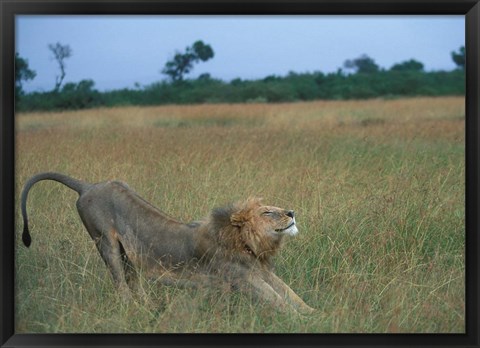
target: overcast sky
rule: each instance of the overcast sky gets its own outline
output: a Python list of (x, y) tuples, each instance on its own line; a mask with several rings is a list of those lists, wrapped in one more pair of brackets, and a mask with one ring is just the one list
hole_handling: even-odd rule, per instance
[(59, 69), (47, 44), (60, 43), (71, 47), (73, 55), (66, 60), (66, 77), (64, 82), (78, 82), (83, 79), (93, 79), (98, 90), (134, 88), (135, 84), (146, 85), (167, 78), (160, 73), (166, 62), (171, 59), (176, 51), (182, 51), (199, 39), (212, 46), (215, 56), (209, 61), (197, 64), (188, 77), (194, 77), (207, 72), (213, 77), (229, 81), (235, 78), (250, 79), (262, 78), (271, 75), (286, 75), (289, 71), (302, 72), (321, 71), (325, 73), (336, 71), (347, 60), (366, 54), (374, 59), (379, 66), (389, 69), (393, 64), (414, 58), (424, 63), (426, 70), (451, 70), (455, 68), (450, 53), (465, 44), (465, 27), (464, 16), (77, 16), (21, 16), (16, 17), (16, 50), (37, 74), (35, 80), (23, 84), (26, 91), (47, 91), (53, 89)]

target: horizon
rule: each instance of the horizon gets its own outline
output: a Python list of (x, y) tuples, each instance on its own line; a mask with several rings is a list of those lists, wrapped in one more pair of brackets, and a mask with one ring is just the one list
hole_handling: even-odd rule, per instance
[(388, 69), (395, 64), (414, 59), (424, 64), (425, 71), (450, 71), (456, 68), (450, 54), (465, 45), (465, 21), (463, 16), (451, 15), (431, 16), (326, 16), (320, 15), (298, 16), (126, 16), (90, 15), (86, 16), (70, 15), (22, 15), (16, 17), (16, 52), (28, 62), (29, 68), (36, 72), (36, 78), (23, 84), (25, 92), (52, 91), (59, 68), (48, 48), (48, 44), (60, 43), (71, 47), (73, 55), (66, 59), (66, 76), (63, 84), (89, 79), (95, 81), (95, 89), (103, 91), (142, 87), (168, 79), (161, 72), (165, 64), (177, 52), (182, 52), (196, 41), (201, 40), (213, 48), (214, 56), (211, 60), (194, 65), (192, 72), (185, 77), (192, 80), (207, 72), (213, 78), (227, 82), (237, 78), (244, 80), (258, 80), (272, 75), (285, 77), (289, 72), (302, 73), (321, 72), (325, 74), (336, 72), (349, 59), (354, 59), (364, 54), (372, 58), (381, 69)]

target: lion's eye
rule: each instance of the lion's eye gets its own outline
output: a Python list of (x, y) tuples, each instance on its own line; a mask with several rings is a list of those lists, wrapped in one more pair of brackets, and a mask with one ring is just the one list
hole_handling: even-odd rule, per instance
[(267, 212), (263, 212), (262, 215), (267, 216), (272, 216), (273, 214), (273, 212), (269, 211), (265, 211)]

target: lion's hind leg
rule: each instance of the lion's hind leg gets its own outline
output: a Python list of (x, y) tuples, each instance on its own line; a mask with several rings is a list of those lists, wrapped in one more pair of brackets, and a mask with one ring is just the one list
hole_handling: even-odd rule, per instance
[(105, 201), (106, 197), (102, 196), (105, 194), (111, 195), (106, 186), (101, 184), (96, 187), (94, 187), (82, 194), (77, 201), (77, 210), (85, 227), (93, 240), (102, 258), (110, 272), (115, 286), (123, 298), (129, 300), (132, 298), (132, 294), (127, 283), (127, 277), (133, 273), (128, 270), (131, 269), (126, 258), (125, 249), (122, 253), (118, 232), (114, 226), (114, 213), (109, 210), (109, 200)]
[(148, 297), (147, 293), (144, 287), (144, 281), (147, 277), (142, 277), (142, 273), (134, 264), (129, 258), (121, 241), (118, 240), (120, 251), (121, 260), (125, 276), (126, 283), (131, 291), (140, 298), (146, 300)]
[(120, 293), (121, 296), (125, 299), (131, 299), (131, 293), (127, 282), (126, 273), (125, 256), (122, 256), (120, 244), (117, 236), (117, 232), (111, 227), (109, 227), (102, 229), (89, 223), (84, 220), (84, 224), (95, 243), (98, 250), (102, 258), (110, 272), (113, 278), (114, 285)]

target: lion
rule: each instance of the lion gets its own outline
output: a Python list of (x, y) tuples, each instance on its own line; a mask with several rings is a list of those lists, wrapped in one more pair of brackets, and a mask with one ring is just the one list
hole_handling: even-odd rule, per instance
[(214, 209), (208, 217), (198, 221), (184, 223), (164, 213), (146, 201), (124, 183), (117, 181), (109, 181), (92, 184), (58, 173), (46, 172), (35, 175), (26, 182), (21, 195), (21, 209), (24, 225), (22, 240), (25, 246), (29, 247), (31, 243), (26, 207), (28, 192), (35, 183), (42, 180), (52, 180), (62, 183), (79, 194), (76, 206), (81, 219), (111, 274), (115, 287), (122, 297), (131, 298), (137, 285), (139, 271), (162, 284), (196, 288), (218, 286), (225, 289), (251, 293), (257, 300), (265, 302), (280, 310), (308, 314), (315, 311), (272, 271), (271, 259), (278, 251), (285, 236), (298, 234), (294, 212), (276, 207), (263, 205), (259, 198), (250, 198), (245, 201)]

